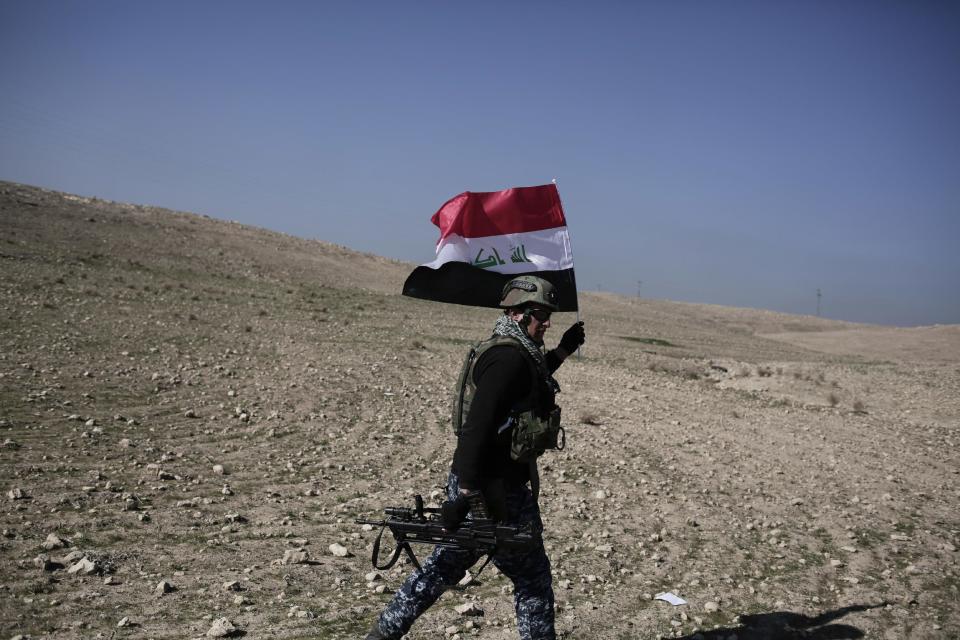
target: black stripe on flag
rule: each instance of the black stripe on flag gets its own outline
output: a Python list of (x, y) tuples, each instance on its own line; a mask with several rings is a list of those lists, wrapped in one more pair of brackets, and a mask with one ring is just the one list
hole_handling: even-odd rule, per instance
[(499, 307), (500, 295), (504, 286), (509, 280), (522, 275), (533, 275), (549, 281), (556, 287), (560, 311), (569, 312), (578, 310), (576, 282), (573, 269), (553, 271), (534, 271), (523, 273), (505, 274), (478, 268), (463, 262), (454, 261), (445, 263), (437, 270), (422, 265), (415, 268), (405, 281), (402, 293), (406, 296), (440, 302), (483, 307)]

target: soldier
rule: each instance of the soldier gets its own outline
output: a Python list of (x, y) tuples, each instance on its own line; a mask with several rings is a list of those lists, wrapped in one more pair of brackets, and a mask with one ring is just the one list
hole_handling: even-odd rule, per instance
[[(538, 544), (524, 552), (496, 552), (490, 560), (513, 582), (518, 629), (521, 639), (554, 639), (554, 598), (550, 565), (542, 540), (543, 527), (537, 502), (539, 487), (536, 459), (547, 448), (562, 448), (563, 433), (555, 400), (559, 387), (552, 374), (586, 339), (582, 322), (575, 323), (564, 333), (557, 348), (544, 353), (543, 337), (551, 325), (551, 313), (559, 309), (553, 285), (536, 276), (520, 276), (508, 282), (501, 295), (502, 316), (497, 320), (492, 337), (471, 350), (460, 376), (453, 420), (458, 439), (441, 513), (444, 527), (453, 531), (467, 518), (490, 518), (512, 525), (531, 525)], [(377, 620), (365, 640), (400, 639), (424, 611), (435, 602), (444, 590), (456, 584), (481, 555), (476, 551), (436, 547), (420, 569), (411, 574)]]

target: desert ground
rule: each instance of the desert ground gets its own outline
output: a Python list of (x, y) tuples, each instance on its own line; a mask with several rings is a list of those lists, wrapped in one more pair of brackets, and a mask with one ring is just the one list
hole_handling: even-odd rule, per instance
[[(82, 197), (0, 182), (0, 470), (0, 635), (5, 638), (361, 638), (411, 567), (373, 572), (369, 556), (375, 533), (354, 523), (389, 506), (411, 506), (416, 493), (435, 503), (444, 485), (454, 443), (448, 418), (453, 383), (468, 345), (489, 335), (497, 311), (418, 301), (398, 295), (411, 264), (198, 215)], [(558, 632), (563, 639), (960, 638), (960, 453), (960, 325), (896, 329), (769, 312), (581, 292), (580, 304), (588, 335), (585, 348), (558, 371), (568, 448), (541, 458), (541, 503), (554, 575)], [(408, 638), (517, 638), (509, 580), (490, 568), (447, 594), (414, 626)], [(547, 340), (552, 346), (575, 315), (557, 314)], [(653, 598), (663, 591), (687, 600), (678, 607)]]

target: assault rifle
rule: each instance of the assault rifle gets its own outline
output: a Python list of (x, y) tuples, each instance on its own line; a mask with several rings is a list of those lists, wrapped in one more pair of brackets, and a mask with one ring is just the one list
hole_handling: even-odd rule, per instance
[[(422, 495), (415, 495), (415, 508), (389, 507), (383, 510), (388, 518), (378, 521), (357, 519), (356, 524), (367, 524), (381, 527), (374, 543), (371, 560), (374, 568), (380, 570), (391, 569), (398, 560), (401, 552), (405, 552), (419, 571), (421, 567), (409, 543), (420, 543), (465, 550), (477, 550), (488, 556), (478, 572), (482, 571), (495, 552), (503, 550), (524, 551), (532, 547), (538, 539), (529, 525), (523, 527), (503, 525), (489, 519), (466, 519), (454, 532), (444, 529), (440, 516), (440, 509), (424, 506)], [(384, 564), (378, 564), (382, 537), (386, 529), (390, 530), (397, 545), (389, 558)]]

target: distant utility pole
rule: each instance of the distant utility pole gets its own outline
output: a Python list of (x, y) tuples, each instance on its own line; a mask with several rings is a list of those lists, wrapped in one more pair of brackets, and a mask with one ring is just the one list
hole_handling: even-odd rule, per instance
[(819, 287), (817, 290), (817, 302), (816, 313), (817, 317), (820, 317), (821, 313), (821, 291)]
[(637, 296), (638, 298), (642, 295), (640, 293), (643, 281), (638, 279), (637, 284)]

